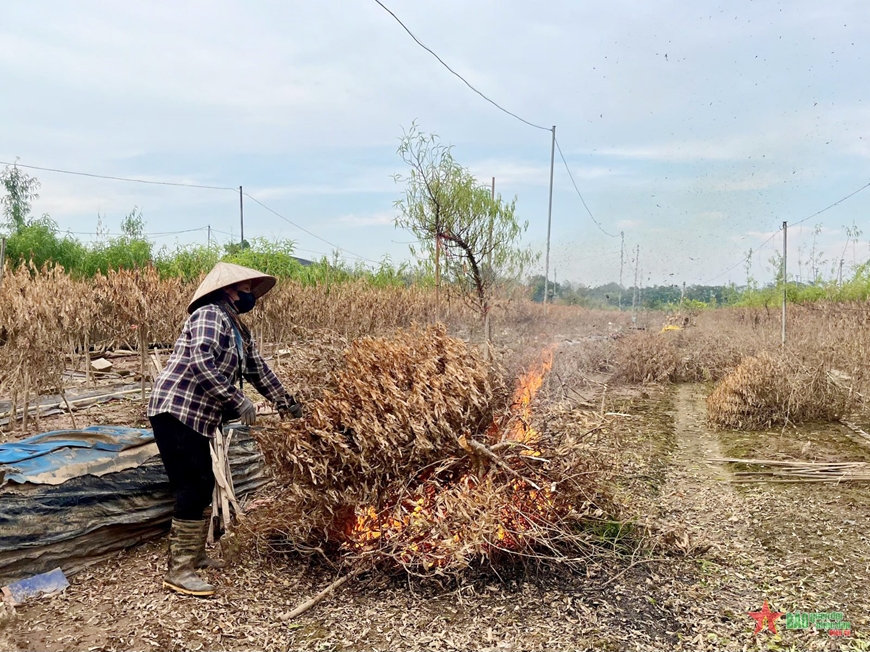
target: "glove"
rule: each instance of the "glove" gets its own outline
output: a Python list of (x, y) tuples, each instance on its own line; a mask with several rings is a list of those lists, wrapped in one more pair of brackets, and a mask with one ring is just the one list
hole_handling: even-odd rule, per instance
[(285, 419), (289, 418), (293, 418), (297, 419), (303, 417), (302, 405), (291, 395), (287, 395), (284, 399), (278, 402), (276, 406), (280, 416)]
[(252, 426), (256, 420), (256, 408), (249, 398), (245, 397), (242, 404), (239, 409), (239, 419), (242, 424), (246, 426)]

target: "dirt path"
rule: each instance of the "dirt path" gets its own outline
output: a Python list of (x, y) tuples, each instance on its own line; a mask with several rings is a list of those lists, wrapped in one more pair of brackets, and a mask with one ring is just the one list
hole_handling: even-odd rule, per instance
[(751, 528), (751, 516), (744, 499), (729, 482), (729, 470), (706, 460), (722, 457), (719, 438), (706, 427), (703, 387), (681, 384), (675, 390), (672, 412), (675, 441), (667, 477), (656, 503), (664, 529), (673, 528), (674, 537), (679, 539), (684, 531), (688, 534), (688, 548), (703, 552), (695, 566), (696, 582), (688, 587), (671, 586), (672, 603), (688, 633), (682, 642), (683, 649), (739, 649), (753, 640), (746, 633), (753, 621), (745, 614), (757, 601), (760, 605), (763, 597), (758, 588), (761, 577), (760, 569), (752, 563), (750, 552), (759, 546)]
[[(673, 595), (694, 600), (679, 617), (690, 633), (683, 649), (794, 649), (798, 650), (865, 649), (869, 591), (862, 573), (869, 558), (866, 533), (857, 524), (870, 518), (866, 505), (857, 504), (866, 489), (832, 485), (730, 484), (730, 470), (707, 459), (731, 456), (733, 434), (712, 432), (706, 425), (703, 387), (682, 384), (675, 389), (673, 414), (676, 443), (671, 460), (671, 468), (658, 503), (662, 520), (678, 528), (681, 524), (698, 543), (712, 546), (698, 561), (698, 581), (682, 594), (676, 589)], [(778, 635), (767, 631), (754, 635), (754, 622), (746, 612), (758, 610), (767, 599), (772, 609), (782, 612), (820, 612), (841, 611), (854, 625), (851, 639), (832, 638), (825, 632), (789, 630), (783, 617), (778, 623)], [(779, 446), (794, 446), (794, 439), (803, 433), (799, 431), (775, 439)], [(767, 434), (749, 433), (738, 436), (764, 441)], [(821, 441), (821, 434), (808, 432), (809, 441)]]

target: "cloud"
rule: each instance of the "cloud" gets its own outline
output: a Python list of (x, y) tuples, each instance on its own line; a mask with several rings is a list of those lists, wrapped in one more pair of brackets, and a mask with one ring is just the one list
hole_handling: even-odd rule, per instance
[(339, 224), (351, 227), (380, 226), (383, 225), (393, 225), (395, 218), (395, 214), (390, 212), (378, 212), (369, 214), (349, 214), (341, 216), (336, 220)]
[(780, 231), (773, 231), (767, 232), (755, 231), (751, 230), (746, 232), (746, 235), (755, 238), (759, 240), (766, 240), (772, 237)]
[[(476, 176), (478, 180), (485, 184), (494, 176), (496, 180), (496, 190), (502, 187), (513, 188), (531, 187), (548, 188), (550, 179), (550, 164), (538, 164), (518, 159), (499, 158), (479, 160), (469, 166), (470, 171)], [(597, 188), (603, 181), (607, 181), (609, 187), (617, 183), (617, 179), (627, 175), (627, 171), (599, 165), (579, 165), (573, 164), (569, 161), (573, 178), (583, 192), (595, 184)], [(565, 172), (564, 164), (557, 157), (555, 164), (554, 184), (556, 188), (575, 190)]]

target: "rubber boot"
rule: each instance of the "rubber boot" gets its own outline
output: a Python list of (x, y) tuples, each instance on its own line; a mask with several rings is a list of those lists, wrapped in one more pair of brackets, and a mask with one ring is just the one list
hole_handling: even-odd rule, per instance
[(200, 536), (202, 521), (188, 521), (177, 519), (173, 519), (170, 532), (169, 544), (170, 556), (168, 572), (164, 578), (163, 587), (182, 594), (202, 597), (210, 597), (215, 593), (215, 588), (201, 579), (194, 571), (194, 564), (200, 544)]
[(205, 511), (205, 518), (202, 522), (199, 538), (199, 542), (194, 563), (195, 568), (210, 568), (221, 569), (226, 566), (226, 562), (222, 560), (217, 560), (208, 556), (206, 552), (206, 547), (209, 525), (212, 515), (210, 511)]

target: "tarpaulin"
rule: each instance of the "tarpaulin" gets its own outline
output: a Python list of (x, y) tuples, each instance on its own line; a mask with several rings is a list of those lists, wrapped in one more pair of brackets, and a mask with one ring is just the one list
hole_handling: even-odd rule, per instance
[(92, 426), (79, 430), (61, 430), (44, 433), (19, 441), (0, 445), (0, 482), (47, 484), (58, 484), (78, 475), (100, 475), (137, 466), (158, 453), (151, 430), (106, 426)]
[[(171, 519), (173, 504), (167, 477), (149, 429), (100, 427), (44, 433), (21, 441), (0, 445), (0, 471), (5, 478), (0, 489), (0, 585), (59, 567), (68, 575), (100, 559), (164, 533)], [(253, 439), (243, 431), (236, 430), (230, 449), (230, 463), (237, 495), (243, 495), (267, 482), (262, 456)]]
[(115, 452), (153, 442), (153, 433), (149, 430), (124, 427), (104, 426), (92, 426), (79, 430), (59, 430), (42, 433), (20, 441), (10, 442), (0, 445), (0, 466), (46, 455), (64, 448), (85, 448)]

